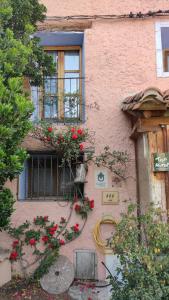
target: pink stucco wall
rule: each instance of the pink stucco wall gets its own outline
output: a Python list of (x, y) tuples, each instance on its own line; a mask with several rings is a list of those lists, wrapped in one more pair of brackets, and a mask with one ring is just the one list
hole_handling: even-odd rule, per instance
[[(111, 174), (109, 174), (109, 182), (107, 190), (114, 190), (119, 192), (120, 201), (119, 205), (110, 206), (102, 205), (101, 200), (103, 190), (95, 188), (94, 175), (94, 167), (90, 165), (87, 177), (87, 183), (85, 189), (87, 195), (95, 199), (95, 209), (90, 217), (82, 235), (77, 240), (62, 248), (62, 253), (68, 255), (73, 261), (73, 250), (78, 248), (83, 249), (95, 249), (96, 247), (93, 241), (92, 234), (92, 230), (97, 220), (102, 218), (103, 214), (112, 214), (115, 220), (120, 219), (120, 213), (126, 209), (127, 204), (126, 200), (136, 201), (136, 185), (134, 145), (133, 141), (129, 139), (131, 129), (129, 120), (120, 110), (122, 100), (126, 97), (150, 86), (155, 86), (163, 90), (168, 89), (168, 78), (157, 78), (156, 71), (155, 26), (155, 22), (161, 19), (157, 17), (144, 20), (139, 20), (93, 21), (91, 29), (86, 29), (84, 33), (85, 42), (85, 92), (86, 104), (97, 102), (100, 109), (97, 111), (91, 109), (87, 109), (87, 120), (84, 126), (95, 132), (96, 148), (96, 152), (99, 152), (105, 145), (109, 144), (113, 149), (122, 150), (126, 150), (130, 153), (132, 161), (128, 168), (128, 175), (132, 176), (124, 183), (120, 187), (115, 185), (112, 188)], [(93, 0), (66, 0), (62, 1), (56, 0), (43, 0), (42, 2), (48, 7), (48, 16), (60, 16), (84, 14), (115, 14), (162, 9), (168, 9), (168, 0), (151, 0), (147, 1), (143, 0), (107, 0), (103, 1)], [(16, 202), (16, 210), (12, 218), (13, 223), (17, 225), (29, 218), (31, 219), (37, 215), (48, 215), (57, 222), (61, 216), (68, 216), (68, 207), (60, 207), (58, 203)], [(105, 271), (100, 263), (105, 257), (98, 251), (99, 262), (98, 266), (99, 278), (105, 278)], [(72, 223), (81, 222), (77, 216), (73, 216)], [(3, 244), (10, 243), (4, 239)], [(169, 17), (164, 19), (169, 21)]]

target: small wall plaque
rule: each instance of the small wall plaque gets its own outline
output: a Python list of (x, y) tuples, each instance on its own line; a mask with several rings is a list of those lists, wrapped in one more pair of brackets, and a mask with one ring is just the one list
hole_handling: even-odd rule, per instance
[(168, 172), (169, 170), (169, 153), (155, 153), (153, 154), (154, 158), (154, 172)]
[(102, 169), (98, 169), (98, 167), (95, 171), (95, 187), (98, 188), (107, 188), (108, 186), (108, 177), (107, 170)]
[(107, 204), (112, 205), (119, 204), (119, 193), (116, 191), (106, 191), (102, 192), (102, 204), (106, 204), (105, 205)]

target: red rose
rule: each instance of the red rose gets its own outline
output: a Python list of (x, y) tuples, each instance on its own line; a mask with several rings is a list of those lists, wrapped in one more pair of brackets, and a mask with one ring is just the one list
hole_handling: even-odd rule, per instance
[(46, 244), (48, 241), (49, 240), (48, 236), (43, 236), (42, 239), (42, 241)]
[[(79, 226), (79, 225), (77, 224), (73, 226), (74, 233), (75, 232), (79, 232)], [(77, 225), (78, 225), (77, 227), (76, 225)]]
[(91, 200), (89, 203), (90, 209), (93, 209), (94, 207), (94, 200)]
[(13, 241), (12, 247), (15, 248), (17, 248), (15, 247), (19, 244), (19, 240), (14, 240), (16, 241)]
[(83, 130), (82, 129), (78, 129), (77, 132), (79, 135), (83, 134)]
[(75, 128), (71, 128), (70, 132), (71, 131), (73, 133), (77, 130)]
[(84, 145), (82, 144), (80, 144), (79, 147), (81, 151), (84, 149)]
[(81, 206), (78, 204), (76, 204), (75, 207), (75, 211), (78, 212), (81, 210)]
[(48, 216), (44, 216), (44, 221), (47, 222), (48, 220)]
[(75, 133), (74, 135), (73, 133), (72, 138), (74, 140), (78, 139), (78, 137)]
[(56, 234), (55, 233), (55, 231), (49, 230), (49, 234), (52, 235)]
[(49, 127), (47, 128), (48, 132), (52, 132), (53, 131), (52, 127)]
[(61, 239), (59, 241), (60, 246), (61, 245), (65, 245), (65, 241)]
[(79, 224), (77, 223), (74, 225), (77, 227), (79, 227)]
[(49, 229), (49, 233), (50, 235), (54, 235), (54, 234), (58, 227), (57, 223), (56, 225), (50, 228)]
[(29, 244), (32, 246), (36, 244), (36, 239), (33, 238), (29, 240)]
[(12, 251), (9, 258), (11, 260), (16, 260), (18, 256), (18, 253), (16, 251)]
[(46, 141), (51, 141), (51, 138), (49, 137), (45, 138), (48, 140)]

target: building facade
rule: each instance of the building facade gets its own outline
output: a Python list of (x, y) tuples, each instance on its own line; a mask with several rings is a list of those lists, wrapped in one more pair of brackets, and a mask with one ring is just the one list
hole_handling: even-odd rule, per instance
[[(43, 24), (39, 24), (37, 34), (43, 47), (53, 58), (56, 63), (56, 71), (51, 78), (46, 77), (43, 89), (31, 88), (32, 99), (35, 105), (35, 110), (31, 120), (48, 119), (56, 129), (74, 124), (91, 131), (95, 140), (95, 152), (100, 153), (107, 144), (112, 150), (127, 151), (130, 156), (130, 161), (127, 166), (127, 175), (125, 180), (119, 181), (108, 171), (90, 164), (88, 170), (84, 186), (84, 194), (95, 201), (95, 208), (89, 217), (83, 232), (78, 239), (63, 247), (61, 251), (73, 261), (77, 250), (95, 251), (97, 258), (97, 268), (95, 277), (104, 279), (106, 272), (100, 261), (106, 261), (105, 254), (100, 252), (94, 241), (92, 231), (97, 221), (108, 215), (118, 222), (121, 213), (126, 211), (127, 206), (131, 202), (135, 203), (139, 202), (143, 210), (149, 202), (159, 203), (165, 209), (168, 204), (167, 196), (168, 178), (165, 172), (154, 173), (153, 167), (152, 154), (157, 152), (164, 153), (168, 152), (167, 125), (169, 125), (168, 114), (168, 93), (163, 91), (168, 90), (169, 64), (169, 16), (167, 12), (163, 13), (168, 7), (168, 0), (135, 1), (109, 0), (102, 1), (90, 0), (73, 1), (43, 0), (42, 2), (47, 8), (47, 19)], [(59, 166), (58, 158), (49, 151), (43, 143), (28, 136), (25, 140), (23, 145), (30, 152), (30, 159), (26, 162), (24, 171), (19, 178), (9, 184), (16, 197), (15, 211), (12, 217), (12, 221), (16, 226), (28, 219), (32, 219), (37, 215), (48, 215), (51, 220), (57, 221), (61, 216), (66, 217), (70, 211), (67, 202), (57, 200), (58, 190), (53, 190), (52, 185), (58, 180), (54, 170)], [(104, 204), (103, 199), (104, 192), (113, 192), (117, 193), (118, 200), (116, 204)], [(43, 169), (46, 168), (45, 189), (38, 166), (40, 159)], [(99, 187), (97, 175), (105, 171), (105, 184)], [(103, 232), (104, 238), (108, 237), (112, 230), (109, 225), (105, 225)], [(60, 179), (59, 188), (61, 193), (62, 187), (67, 179)], [(80, 224), (80, 219), (74, 214), (72, 218), (72, 223), (76, 221)], [(54, 191), (53, 198), (41, 195), (48, 195)], [(35, 167), (30, 176), (31, 163)], [(4, 239), (4, 246), (10, 242)], [(29, 183), (34, 180), (34, 187)], [(59, 178), (63, 176), (62, 170)], [(54, 175), (50, 177), (52, 171)]]

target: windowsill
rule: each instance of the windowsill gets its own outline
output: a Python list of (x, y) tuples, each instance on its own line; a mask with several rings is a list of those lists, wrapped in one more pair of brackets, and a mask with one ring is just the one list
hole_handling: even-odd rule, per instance
[(169, 76), (169, 72), (165, 72), (161, 71), (162, 72), (157, 71), (157, 77), (160, 78), (160, 77), (163, 78), (168, 78)]
[(48, 196), (50, 197), (47, 197), (43, 198), (45, 197), (34, 198), (18, 199), (19, 202), (25, 202), (23, 203), (28, 202), (69, 202), (67, 201), (71, 202), (70, 198), (69, 200), (62, 197), (52, 197)]
[(63, 124), (68, 123), (66, 124), (77, 123), (82, 123), (82, 120), (77, 118), (73, 118), (71, 119), (67, 118), (63, 119), (51, 118), (42, 118), (42, 120), (53, 123), (58, 123)]

